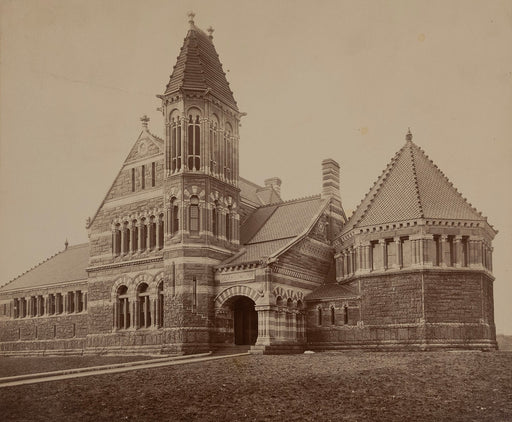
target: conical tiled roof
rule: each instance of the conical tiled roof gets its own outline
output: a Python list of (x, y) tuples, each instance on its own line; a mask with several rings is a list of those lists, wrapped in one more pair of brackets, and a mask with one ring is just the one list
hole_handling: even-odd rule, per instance
[(237, 105), (230, 88), (217, 53), (210, 37), (192, 23), (188, 32), (168, 84), (164, 95), (170, 94), (181, 89), (204, 91), (210, 88), (210, 93), (231, 107), (238, 111)]
[(393, 158), (379, 178), (353, 214), (342, 232), (346, 233), (356, 227), (362, 227), (421, 218), (432, 219), (485, 221), (486, 220), (453, 186), (444, 174), (420, 148), (409, 139)]

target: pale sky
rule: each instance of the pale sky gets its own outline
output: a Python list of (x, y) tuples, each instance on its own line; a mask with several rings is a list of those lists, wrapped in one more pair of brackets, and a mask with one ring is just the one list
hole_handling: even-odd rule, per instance
[(84, 221), (95, 213), (140, 131), (140, 115), (149, 115), (151, 132), (163, 136), (163, 122), (155, 95), (163, 93), (188, 28), (187, 11), (194, 10), (198, 27), (213, 25), (215, 44), (240, 110), (248, 113), (241, 122), (240, 175), (261, 184), (266, 177), (279, 176), (283, 181), (282, 194), (287, 199), (320, 193), (322, 158), (333, 158), (341, 164), (341, 195), (348, 213), (356, 207), (403, 142), (409, 126), (416, 141), (462, 193), (500, 231), (494, 242), (495, 316), (498, 333), (512, 334), (512, 201), (510, 197), (512, 174), (512, 1), (283, 1), (57, 0), (0, 0), (0, 276), (0, 286), (63, 248), (66, 237), (72, 245), (88, 241)]

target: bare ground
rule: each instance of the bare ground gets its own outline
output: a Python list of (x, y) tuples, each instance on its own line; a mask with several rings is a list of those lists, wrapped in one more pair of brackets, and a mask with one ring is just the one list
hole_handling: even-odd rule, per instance
[[(218, 421), (429, 421), (512, 421), (512, 352), (442, 352), (382, 353), (347, 352), (288, 356), (251, 356), (108, 375), (104, 375), (1, 389), (2, 398), (0, 404), (2, 419), (17, 421), (75, 420), (86, 421), (112, 420)], [(47, 370), (44, 359), (40, 361), (39, 371)], [(20, 365), (29, 358), (19, 358)]]

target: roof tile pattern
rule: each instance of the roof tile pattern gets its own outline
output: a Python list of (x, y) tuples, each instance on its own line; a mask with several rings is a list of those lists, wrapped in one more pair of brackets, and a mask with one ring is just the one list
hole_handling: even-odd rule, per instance
[(290, 243), (312, 226), (316, 217), (326, 204), (326, 200), (322, 200), (319, 196), (306, 198), (282, 203), (259, 208), (241, 225), (241, 237), (244, 241), (243, 247), (245, 251), (238, 255), (225, 261), (224, 265), (237, 265), (257, 261), (262, 258), (271, 256)]
[(419, 147), (409, 140), (397, 153), (365, 197), (343, 229), (342, 234), (346, 233), (354, 228), (421, 218), (438, 219), (473, 220), (486, 220), (483, 216), (466, 201), (446, 177)]
[(236, 110), (238, 110), (237, 105), (230, 88), (217, 53), (212, 41), (207, 34), (197, 27), (194, 24), (188, 32), (169, 81), (166, 87), (165, 95), (178, 91), (180, 89), (185, 89), (205, 91), (209, 88), (212, 94)]
[(83, 244), (72, 246), (48, 259), (32, 269), (18, 277), (0, 289), (2, 291), (6, 291), (35, 287), (88, 279), (86, 270), (89, 260), (89, 243)]

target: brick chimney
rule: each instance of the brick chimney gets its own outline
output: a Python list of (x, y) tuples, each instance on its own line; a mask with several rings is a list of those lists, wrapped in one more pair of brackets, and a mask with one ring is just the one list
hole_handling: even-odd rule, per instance
[(333, 197), (341, 200), (340, 191), (340, 166), (335, 160), (331, 159), (326, 159), (322, 161), (322, 187), (321, 196), (322, 198)]
[(280, 195), (281, 192), (280, 189), (282, 182), (280, 178), (276, 177), (272, 177), (265, 180), (264, 183), (266, 188), (272, 188)]

